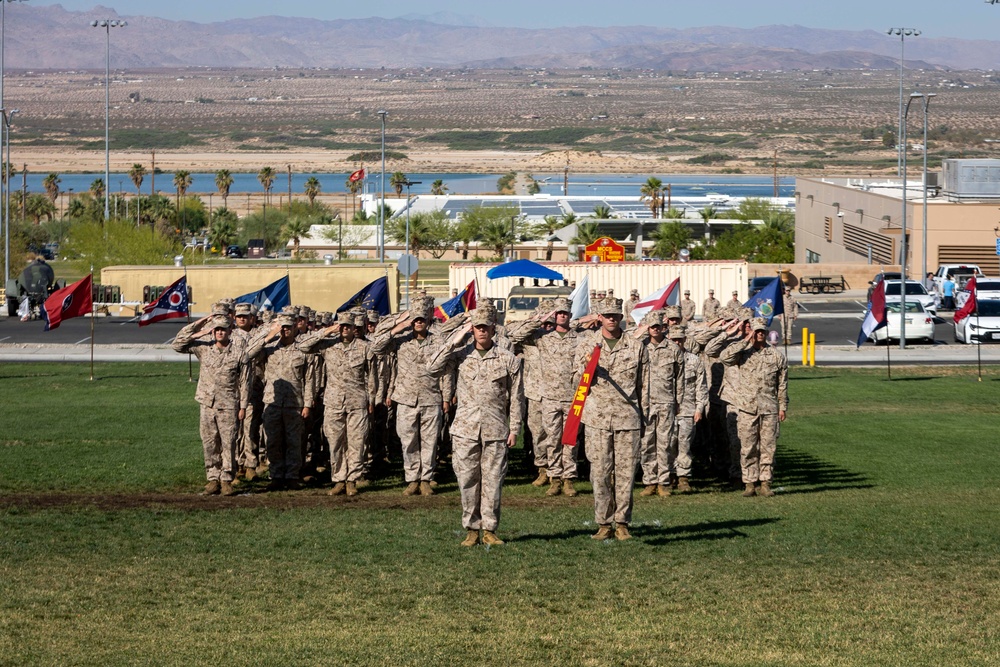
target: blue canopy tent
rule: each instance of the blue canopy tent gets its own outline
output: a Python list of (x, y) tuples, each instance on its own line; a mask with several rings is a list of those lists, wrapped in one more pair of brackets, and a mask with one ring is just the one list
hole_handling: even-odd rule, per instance
[(510, 277), (522, 277), (538, 279), (557, 280), (563, 280), (563, 275), (558, 272), (527, 259), (521, 259), (499, 265), (489, 270), (486, 274), (489, 279), (494, 279)]

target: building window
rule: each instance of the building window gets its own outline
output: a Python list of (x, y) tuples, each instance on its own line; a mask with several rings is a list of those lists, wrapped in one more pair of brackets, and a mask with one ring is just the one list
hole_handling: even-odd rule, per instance
[(820, 263), (821, 259), (821, 255), (820, 254), (806, 248), (806, 263), (813, 264)]

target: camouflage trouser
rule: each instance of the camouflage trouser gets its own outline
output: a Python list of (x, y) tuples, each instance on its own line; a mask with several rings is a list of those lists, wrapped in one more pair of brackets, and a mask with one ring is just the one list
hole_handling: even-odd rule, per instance
[(691, 447), (694, 439), (695, 427), (693, 416), (676, 416), (675, 421), (676, 427), (670, 450), (670, 461), (669, 465), (670, 471), (678, 477), (690, 477), (692, 465)]
[(741, 440), (738, 425), (738, 419), (739, 411), (737, 407), (731, 404), (726, 404), (726, 428), (729, 445), (729, 475), (730, 479), (737, 479), (741, 477)]
[(728, 476), (730, 464), (730, 457), (726, 418), (726, 404), (719, 402), (710, 402), (706, 425), (708, 430), (709, 452), (715, 474), (723, 478)]
[(502, 485), (507, 471), (507, 462), (508, 450), (505, 441), (487, 441), (466, 439), (453, 435), (453, 466), (461, 493), (462, 515), (462, 525), (467, 530), (479, 530), (496, 531), (500, 518)]
[(241, 431), (239, 435), (238, 454), (237, 459), (240, 466), (247, 468), (256, 468), (259, 464), (260, 441), (263, 404), (251, 401), (246, 410)]
[(794, 343), (793, 334), (795, 319), (781, 314), (780, 318), (781, 320), (781, 328), (783, 336), (783, 339), (790, 343)]
[(571, 403), (544, 399), (541, 402), (544, 437), (536, 446), (536, 465), (538, 451), (542, 451), (544, 455), (543, 463), (537, 467), (546, 467), (551, 478), (558, 479), (575, 479), (577, 475), (578, 447), (563, 445), (561, 441), (567, 416)]
[(302, 438), (304, 430), (304, 420), (301, 415), (302, 408), (284, 407), (266, 404), (262, 414), (262, 421), (269, 464), (270, 478), (274, 480), (298, 480), (300, 475), (302, 448)]
[(438, 439), (443, 416), (442, 403), (437, 403), (429, 406), (409, 406), (397, 403), (396, 422), (396, 429), (402, 445), (404, 479), (407, 483), (423, 481), (430, 482), (433, 478), (437, 463)]
[(336, 411), (326, 407), (324, 414), (323, 429), (329, 444), (330, 452), (331, 478), (334, 483), (349, 481), (357, 481), (361, 476), (364, 456), (369, 430), (368, 408), (345, 411)]
[(233, 481), (233, 469), (238, 428), (236, 409), (221, 409), (202, 405), (200, 412), (200, 434), (202, 441), (206, 474), (207, 480)]
[(778, 414), (752, 414), (744, 412), (739, 412), (739, 428), (742, 445), (740, 460), (742, 471), (742, 479), (744, 483), (771, 482), (773, 474), (773, 467), (779, 423)]
[(642, 473), (642, 483), (647, 486), (659, 484), (670, 484), (670, 444), (674, 436), (674, 409), (672, 405), (654, 404), (650, 408), (641, 442), (640, 458)]
[(526, 398), (526, 422), (527, 428), (531, 435), (533, 449), (534, 463), (535, 467), (540, 468), (544, 468), (548, 467), (546, 450), (545, 446), (546, 432), (546, 424), (543, 415), (542, 400)]
[[(633, 501), (632, 490), (640, 443), (640, 434), (638, 430), (609, 431), (588, 426), (586, 430), (586, 453), (591, 465), (591, 478), (595, 502), (595, 522), (600, 525), (608, 525), (613, 522), (626, 525), (631, 522), (632, 506)], [(615, 480), (612, 488), (612, 475)]]

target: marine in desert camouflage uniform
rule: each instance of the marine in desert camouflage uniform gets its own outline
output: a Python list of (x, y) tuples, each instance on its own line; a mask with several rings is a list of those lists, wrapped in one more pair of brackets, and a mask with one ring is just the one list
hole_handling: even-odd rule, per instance
[[(258, 362), (250, 361), (250, 378), (251, 384), (249, 400), (238, 439), (237, 460), (239, 467), (238, 476), (250, 481), (256, 477), (261, 457), (261, 416), (263, 408), (263, 366)], [(242, 341), (247, 347), (258, 327), (256, 307), (249, 303), (239, 303), (234, 306), (235, 327), (232, 333), (233, 337)]]
[(231, 339), (231, 323), (225, 316), (217, 315), (203, 318), (187, 325), (177, 334), (172, 345), (174, 350), (180, 353), (192, 353), (199, 359), (200, 367), (196, 399), (200, 406), (200, 433), (202, 440), (207, 483), (204, 493), (208, 495), (216, 494), (233, 495), (234, 465), (237, 434), (247, 406), (250, 390), (250, 376), (245, 343)]
[(643, 322), (636, 331), (636, 337), (641, 338), (648, 332), (646, 347), (649, 363), (648, 374), (650, 378), (648, 408), (644, 413), (645, 429), (641, 440), (640, 459), (644, 489), (639, 495), (646, 496), (671, 496), (670, 457), (671, 443), (675, 436), (676, 384), (682, 352), (666, 337), (667, 329), (664, 311), (651, 311), (643, 318)]
[[(461, 545), (472, 547), (480, 541), (488, 545), (504, 544), (496, 535), (500, 517), (502, 484), (506, 474), (508, 449), (515, 444), (522, 420), (524, 399), (521, 360), (494, 343), (496, 312), (491, 302), (484, 301), (471, 313), (469, 325), (456, 331), (445, 345), (439, 347), (428, 364), (431, 374), (442, 374), (453, 363), (457, 369), (456, 397), (457, 403), (455, 418), (451, 428), (453, 443), (453, 464), (460, 490), (463, 511), (462, 522), (467, 534)], [(471, 343), (466, 342), (471, 331), (473, 339)]]
[[(788, 405), (787, 382), (787, 363), (781, 352), (766, 343), (767, 323), (762, 317), (752, 320), (749, 333), (744, 338), (734, 340), (721, 354), (722, 363), (740, 369), (740, 377), (734, 399), (738, 408), (738, 425), (741, 444), (740, 461), (745, 498), (756, 495), (772, 496), (773, 467), (779, 424), (785, 420)], [(732, 326), (728, 331), (733, 336), (739, 330)]]
[(713, 289), (708, 289), (708, 297), (704, 300), (702, 308), (702, 318), (706, 323), (716, 319), (719, 311), (722, 307), (721, 302), (715, 298)]
[(799, 315), (799, 304), (792, 294), (791, 289), (785, 286), (783, 300), (783, 312), (780, 316), (781, 320), (781, 328), (783, 336), (783, 344), (790, 344), (794, 342), (794, 328), (795, 322)]
[(677, 490), (683, 494), (691, 491), (690, 482), (692, 463), (691, 451), (695, 433), (695, 427), (706, 415), (708, 408), (708, 387), (705, 368), (701, 358), (697, 355), (685, 350), (686, 327), (679, 325), (670, 328), (668, 335), (679, 354), (679, 369), (676, 387), (677, 409), (675, 416), (675, 438), (672, 440), (668, 463), (670, 472), (677, 480)]
[(690, 297), (690, 290), (685, 290), (683, 294), (683, 298), (680, 303), (681, 315), (682, 324), (686, 324), (694, 320), (696, 312), (696, 304)]
[(577, 348), (575, 380), (577, 384), (596, 347), (600, 346), (600, 358), (592, 385), (581, 416), (581, 423), (586, 426), (585, 437), (586, 454), (591, 464), (591, 480), (594, 488), (595, 520), (600, 527), (593, 539), (605, 540), (613, 536), (620, 540), (631, 539), (628, 529), (632, 512), (632, 490), (644, 417), (648, 409), (649, 385), (649, 356), (645, 345), (633, 337), (623, 335), (620, 325), (622, 319), (621, 300), (609, 298), (598, 303), (601, 326), (600, 330), (583, 338)]

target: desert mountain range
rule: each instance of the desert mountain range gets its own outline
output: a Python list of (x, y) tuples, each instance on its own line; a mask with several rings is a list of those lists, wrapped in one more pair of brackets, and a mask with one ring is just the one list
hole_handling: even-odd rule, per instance
[[(111, 33), (112, 68), (239, 67), (399, 68), (412, 67), (544, 67), (644, 68), (675, 70), (741, 71), (752, 69), (890, 69), (898, 66), (899, 40), (876, 30), (850, 31), (776, 25), (747, 29), (715, 26), (679, 30), (664, 26), (622, 26), (533, 29), (451, 24), (421, 18), (338, 20), (317, 20), (276, 16), (198, 23), (122, 14), (100, 5), (87, 12), (69, 12), (59, 5), (12, 4), (7, 8), (6, 49), (7, 67), (22, 69), (104, 69), (104, 30), (90, 28), (91, 19), (126, 18), (129, 26)], [(1000, 41), (935, 38), (924, 35), (906, 41), (907, 67), (954, 69), (990, 69), (1000, 67)]]

